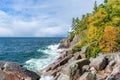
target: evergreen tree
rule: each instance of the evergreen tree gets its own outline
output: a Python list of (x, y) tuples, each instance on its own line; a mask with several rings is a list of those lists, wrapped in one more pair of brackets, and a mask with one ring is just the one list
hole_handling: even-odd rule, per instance
[(75, 25), (75, 18), (73, 18), (72, 21), (72, 26), (71, 26), (73, 31), (74, 31)]
[(109, 0), (104, 0), (104, 3), (107, 3), (108, 1)]
[(94, 14), (97, 10), (97, 2), (95, 0), (94, 7)]

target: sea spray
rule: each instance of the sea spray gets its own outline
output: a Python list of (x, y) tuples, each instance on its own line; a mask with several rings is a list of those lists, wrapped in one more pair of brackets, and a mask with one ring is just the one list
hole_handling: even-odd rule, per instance
[[(59, 44), (54, 44), (56, 45), (50, 45), (44, 48), (38, 50), (36, 51), (41, 52), (48, 55), (46, 56), (45, 56), (42, 58), (37, 59), (33, 58), (25, 62), (25, 67), (30, 70), (34, 71), (38, 73), (41, 71), (49, 64), (53, 61), (54, 61), (54, 60), (62, 50), (60, 49), (58, 49)], [(52, 80), (52, 77), (50, 76), (41, 76), (41, 79), (39, 80)]]

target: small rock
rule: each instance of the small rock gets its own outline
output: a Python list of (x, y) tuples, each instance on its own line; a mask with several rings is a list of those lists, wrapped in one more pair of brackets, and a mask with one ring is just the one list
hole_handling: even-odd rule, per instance
[(86, 57), (85, 53), (82, 53), (80, 54), (81, 58), (86, 58)]
[(88, 47), (89, 46), (83, 46), (81, 49), (81, 53), (85, 53)]
[(90, 71), (89, 68), (90, 70), (90, 66), (88, 65), (84, 65), (82, 68), (82, 73)]
[(96, 74), (97, 72), (97, 70), (93, 67), (91, 67), (90, 70), (92, 74)]

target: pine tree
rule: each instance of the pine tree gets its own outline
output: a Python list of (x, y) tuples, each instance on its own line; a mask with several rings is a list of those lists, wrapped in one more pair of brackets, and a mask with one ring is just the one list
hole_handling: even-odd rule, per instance
[(108, 1), (109, 0), (104, 0), (104, 3), (107, 3)]
[(94, 14), (97, 10), (97, 1), (95, 1), (94, 6)]

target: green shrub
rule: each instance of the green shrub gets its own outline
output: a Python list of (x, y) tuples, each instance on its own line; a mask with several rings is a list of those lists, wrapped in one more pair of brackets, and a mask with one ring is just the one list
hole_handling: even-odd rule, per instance
[(72, 49), (74, 53), (80, 51), (81, 51), (82, 46), (78, 45), (76, 46)]
[(86, 57), (88, 58), (92, 57), (95, 58), (97, 54), (98, 55), (102, 50), (99, 46), (95, 45), (92, 45), (88, 47), (86, 51)]

